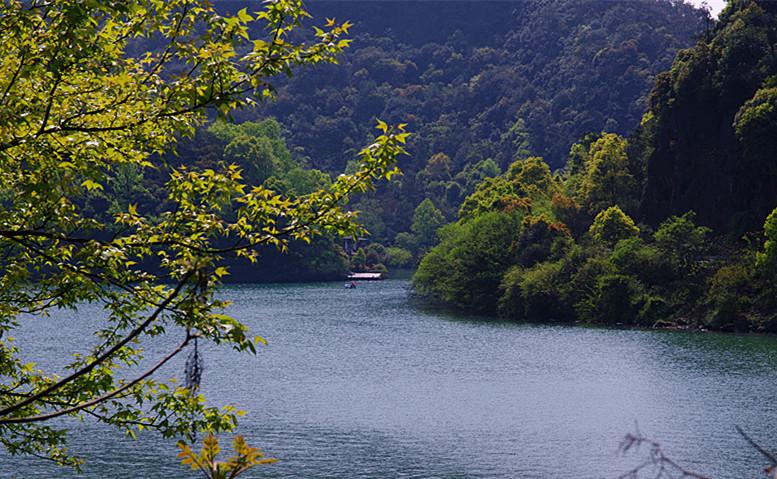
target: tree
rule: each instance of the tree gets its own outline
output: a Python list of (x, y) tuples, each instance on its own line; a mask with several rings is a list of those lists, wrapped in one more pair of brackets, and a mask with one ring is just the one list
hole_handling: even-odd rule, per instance
[(297, 195), (303, 195), (308, 194), (320, 189), (325, 188), (331, 183), (331, 179), (327, 173), (314, 169), (309, 170), (299, 167), (291, 169), (285, 176), (285, 179), (289, 184), (291, 192)]
[(589, 212), (593, 213), (614, 205), (622, 205), (628, 212), (636, 203), (635, 199), (636, 181), (628, 169), (627, 140), (615, 134), (605, 134), (591, 144), (584, 166), (585, 171), (581, 186), (581, 194), (584, 204), (588, 205)]
[(246, 179), (252, 184), (261, 184), (269, 177), (278, 171), (278, 160), (273, 156), (272, 146), (267, 138), (261, 137), (257, 137), (239, 136), (230, 142), (224, 150), (226, 161), (233, 164), (241, 165)]
[(695, 273), (699, 261), (710, 248), (707, 237), (711, 231), (708, 227), (695, 225), (695, 212), (689, 212), (681, 216), (672, 216), (662, 223), (654, 235), (657, 246), (672, 262), (676, 270), (688, 273)]
[(530, 267), (537, 263), (545, 261), (552, 255), (554, 247), (562, 247), (563, 243), (572, 239), (571, 234), (564, 224), (543, 215), (529, 215), (524, 218), (521, 225), (521, 231), (516, 243), (518, 263), (524, 267)]
[(439, 298), (443, 301), (459, 307), (487, 312), (494, 311), (500, 294), (500, 285), (504, 274), (514, 262), (515, 258), (513, 243), (520, 232), (521, 218), (520, 214), (510, 214), (499, 212), (489, 212), (476, 217), (472, 221), (456, 223), (443, 227), (440, 231), (441, 242), (431, 250), (422, 260), (417, 271), (413, 277), (413, 285), (419, 293)]
[(459, 218), (466, 221), (471, 220), (480, 215), (486, 212), (498, 210), (504, 210), (505, 203), (505, 199), (513, 200), (518, 199), (526, 200), (524, 206), (527, 207), (532, 203), (528, 199), (519, 197), (515, 191), (515, 185), (504, 176), (498, 176), (491, 178), (485, 178), (482, 182), (478, 183), (474, 192), (463, 201), (459, 210)]
[(420, 248), (425, 249), (435, 245), (437, 241), (437, 230), (445, 224), (445, 219), (442, 213), (437, 209), (432, 201), (427, 198), (420, 203), (413, 212), (413, 221), (411, 226), (411, 230), (416, 237)]
[(640, 230), (629, 216), (627, 216), (617, 205), (606, 209), (597, 214), (592, 225), (589, 229), (589, 233), (593, 239), (603, 242), (611, 247), (621, 240), (639, 236)]
[(435, 153), (429, 160), (423, 170), (418, 173), (423, 179), (441, 181), (449, 180), (450, 176), (451, 162), (449, 156), (443, 153)]
[(523, 118), (519, 117), (516, 120), (506, 133), (501, 135), (501, 143), (509, 145), (512, 152), (511, 159), (516, 160), (521, 160), (530, 156), (530, 150), (531, 135)]
[(224, 156), (227, 161), (237, 163), (249, 173), (254, 170), (267, 175), (285, 173), (298, 165), (292, 159), (283, 134), (281, 125), (272, 117), (261, 121), (247, 121), (237, 124), (224, 121), (216, 121), (208, 127), (207, 131), (224, 144)]
[[(773, 176), (777, 174), (774, 167), (775, 151), (777, 147), (777, 141), (775, 133), (775, 125), (777, 125), (777, 86), (759, 89), (753, 97), (742, 106), (735, 117), (734, 126), (737, 137), (743, 145), (745, 151), (741, 161), (753, 162), (752, 168), (766, 167), (767, 171), (760, 171), (759, 173)], [(777, 83), (777, 77), (772, 77), (772, 83)]]
[(413, 255), (411, 251), (397, 246), (386, 248), (386, 259), (385, 261), (387, 266), (399, 268), (410, 268), (413, 264)]
[[(198, 430), (217, 432), (230, 429), (236, 424), (235, 410), (208, 407), (198, 392), (198, 374), (190, 375), (186, 388), (154, 380), (154, 372), (200, 339), (230, 345), (238, 351), (253, 351), (259, 338), (251, 338), (244, 324), (219, 312), (226, 302), (216, 299), (213, 292), (228, 271), (222, 262), (228, 255), (258, 261), (257, 247), (270, 245), (284, 251), (291, 240), (308, 241), (325, 234), (360, 234), (355, 213), (342, 210), (350, 194), (367, 191), (375, 181), (396, 174), (395, 157), (402, 152), (407, 133), (378, 122), (383, 134), (359, 153), (360, 165), (352, 174), (340, 176), (328, 187), (297, 198), (286, 198), (262, 186), (244, 183), (239, 166), (225, 165), (220, 169), (167, 168), (156, 156), (175, 147), (176, 140), (189, 135), (213, 113), (223, 116), (273, 94), (272, 77), (290, 72), (294, 66), (330, 62), (347, 46), (348, 23), (327, 22), (310, 42), (296, 43), (301, 21), (308, 16), (299, 0), (278, 0), (266, 3), (264, 10), (250, 14), (244, 9), (233, 16), (219, 15), (211, 4), (180, 0), (138, 0), (122, 2), (88, 2), (65, 0), (54, 2), (8, 1), (0, 7), (0, 247), (0, 442), (11, 454), (30, 454), (77, 466), (79, 462), (65, 450), (66, 434), (49, 421), (64, 416), (87, 416), (134, 434), (141, 429), (155, 429), (165, 437), (184, 436)], [(98, 346), (77, 353), (61, 377), (21, 361), (24, 345), (14, 343), (9, 335), (28, 314), (45, 314), (55, 308), (78, 309), (83, 302), (101, 303), (107, 313), (100, 330), (83, 332), (99, 337)], [(132, 204), (113, 216), (97, 208), (85, 208), (131, 168), (163, 170), (170, 176), (165, 186), (169, 209), (154, 217)], [(161, 358), (147, 358), (149, 368), (138, 372), (144, 340), (174, 327), (184, 331), (178, 345)], [(248, 32), (252, 23), (264, 28), (264, 38), (252, 38)]]
[(548, 164), (541, 157), (530, 157), (524, 160), (517, 160), (509, 168), (507, 175), (510, 180), (516, 184), (515, 189), (524, 196), (534, 197), (539, 195), (550, 196), (553, 185), (552, 175)]
[(777, 272), (777, 208), (775, 208), (767, 218), (764, 224), (764, 235), (765, 239), (763, 247), (763, 251), (758, 253), (757, 258), (757, 265), (771, 276)]

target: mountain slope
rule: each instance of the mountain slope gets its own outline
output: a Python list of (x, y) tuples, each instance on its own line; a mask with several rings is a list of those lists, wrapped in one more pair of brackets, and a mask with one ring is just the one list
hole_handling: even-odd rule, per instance
[(339, 16), (355, 21), (353, 47), (343, 58), (340, 64), (303, 72), (279, 89), (278, 99), (260, 112), (277, 116), (292, 133), (291, 143), (303, 149), (317, 167), (339, 172), (344, 168), (346, 153), (361, 144), (373, 117), (408, 122), (415, 133), (411, 171), (419, 171), (430, 156), (441, 151), (451, 157), (456, 172), (468, 164), (493, 156), (503, 167), (514, 159), (519, 145), (547, 159), (554, 167), (562, 166), (570, 145), (587, 132), (606, 130), (624, 134), (637, 127), (656, 74), (668, 68), (677, 50), (689, 46), (707, 22), (703, 13), (686, 4), (661, 0), (644, 0), (625, 2), (578, 0), (534, 0), (522, 2), (316, 2), (311, 6), (316, 17)]
[(737, 0), (724, 12), (716, 29), (694, 47), (679, 54), (670, 71), (660, 76), (650, 98), (650, 107), (645, 119), (641, 138), (646, 146), (647, 182), (642, 207), (644, 216), (653, 223), (669, 215), (695, 210), (701, 222), (720, 230), (743, 231), (759, 227), (767, 213), (777, 205), (777, 55), (777, 3), (765, 1)]

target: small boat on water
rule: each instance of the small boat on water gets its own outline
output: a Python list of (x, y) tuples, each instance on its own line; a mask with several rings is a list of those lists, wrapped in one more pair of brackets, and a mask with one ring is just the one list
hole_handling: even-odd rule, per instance
[(357, 287), (357, 283), (354, 281), (352, 281), (348, 283), (345, 283), (344, 287), (347, 289), (354, 289)]
[(353, 281), (354, 280), (364, 280), (368, 281), (375, 280), (380, 280), (384, 279), (384, 274), (379, 272), (374, 273), (351, 273), (348, 275), (348, 279)]

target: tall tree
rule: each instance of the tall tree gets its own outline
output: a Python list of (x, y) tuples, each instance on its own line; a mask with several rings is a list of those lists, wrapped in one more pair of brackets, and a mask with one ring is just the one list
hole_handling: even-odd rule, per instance
[(611, 247), (621, 240), (633, 237), (638, 237), (640, 231), (632, 219), (628, 216), (617, 206), (613, 206), (598, 213), (589, 229), (589, 233), (593, 239)]
[(681, 214), (691, 210), (697, 212), (699, 222), (719, 230), (727, 230), (739, 236), (746, 231), (755, 231), (760, 228), (764, 218), (777, 204), (777, 171), (773, 149), (777, 135), (776, 94), (774, 89), (777, 84), (777, 3), (764, 0), (732, 0), (713, 29), (700, 39), (696, 46), (678, 54), (671, 69), (657, 78), (642, 125), (641, 134), (647, 171), (647, 178), (642, 206), (643, 214), (650, 222), (657, 223), (667, 216)]
[(425, 199), (416, 208), (413, 214), (413, 222), (411, 226), (411, 230), (416, 237), (418, 244), (421, 249), (426, 249), (437, 243), (437, 230), (446, 223), (443, 215), (430, 199)]
[(261, 184), (269, 177), (278, 170), (278, 164), (279, 160), (274, 156), (272, 146), (267, 138), (263, 137), (252, 137), (241, 135), (232, 140), (227, 146), (224, 151), (225, 155), (225, 160), (235, 164), (244, 165), (244, 173), (247, 180), (252, 184)]
[[(191, 374), (186, 388), (153, 380), (154, 373), (198, 339), (227, 344), (240, 351), (255, 350), (245, 325), (219, 312), (225, 303), (214, 298), (214, 290), (228, 270), (219, 263), (229, 254), (257, 262), (257, 247), (270, 244), (284, 250), (291, 239), (308, 241), (324, 233), (357, 234), (355, 215), (342, 209), (350, 193), (366, 191), (375, 180), (392, 176), (406, 136), (381, 122), (382, 135), (358, 154), (362, 162), (353, 174), (340, 176), (330, 187), (292, 200), (258, 185), (245, 184), (238, 166), (228, 165), (219, 170), (172, 169), (165, 187), (170, 209), (154, 217), (132, 204), (113, 216), (100, 207), (99, 193), (125, 173), (126, 167), (166, 169), (155, 155), (173, 149), (178, 138), (188, 135), (213, 112), (222, 115), (273, 95), (272, 77), (290, 72), (294, 66), (330, 62), (346, 47), (349, 24), (330, 21), (315, 30), (313, 41), (295, 42), (302, 20), (308, 16), (299, 0), (275, 0), (259, 12), (219, 15), (210, 3), (185, 0), (141, 0), (114, 2), (53, 1), (7, 1), (0, 6), (0, 302), (0, 442), (10, 453), (39, 455), (63, 463), (78, 464), (65, 450), (65, 432), (49, 422), (56, 417), (85, 415), (134, 433), (148, 427), (170, 437), (198, 430), (221, 431), (235, 426), (234, 410), (209, 408), (198, 393), (198, 374)], [(99, 330), (82, 332), (97, 337), (97, 345), (69, 358), (64, 377), (22, 361), (36, 354), (11, 340), (11, 332), (32, 314), (43, 314), (55, 308), (78, 308), (85, 302), (102, 304), (107, 314)], [(138, 370), (144, 340), (169, 330), (183, 330), (179, 344), (163, 356), (145, 359), (146, 369)], [(251, 38), (249, 25), (257, 23), (263, 36)]]
[(611, 206), (618, 205), (629, 211), (635, 208), (638, 195), (636, 191), (636, 181), (629, 170), (627, 149), (628, 143), (625, 139), (615, 134), (605, 134), (591, 144), (584, 166), (585, 170), (581, 185), (581, 195), (584, 201), (589, 207), (589, 212), (593, 214)]

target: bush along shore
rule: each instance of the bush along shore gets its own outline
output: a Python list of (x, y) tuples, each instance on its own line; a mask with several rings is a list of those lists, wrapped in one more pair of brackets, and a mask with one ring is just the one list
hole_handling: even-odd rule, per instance
[(581, 322), (596, 324), (736, 331), (777, 332), (777, 208), (766, 220), (762, 230), (739, 238), (714, 233), (710, 228), (698, 225), (693, 212), (672, 216), (655, 227), (636, 223), (617, 202), (629, 204), (628, 194), (620, 199), (617, 193), (631, 190), (624, 187), (634, 181), (625, 168), (619, 171), (617, 157), (625, 158), (626, 141), (614, 135), (603, 135), (589, 144), (578, 173), (569, 173), (572, 167), (555, 175), (539, 157), (515, 162), (507, 173), (481, 185), (462, 207), (459, 221), (439, 229), (440, 242), (423, 259), (413, 279), (414, 289), (424, 296), (436, 298), (456, 307), (516, 320), (539, 322)]

